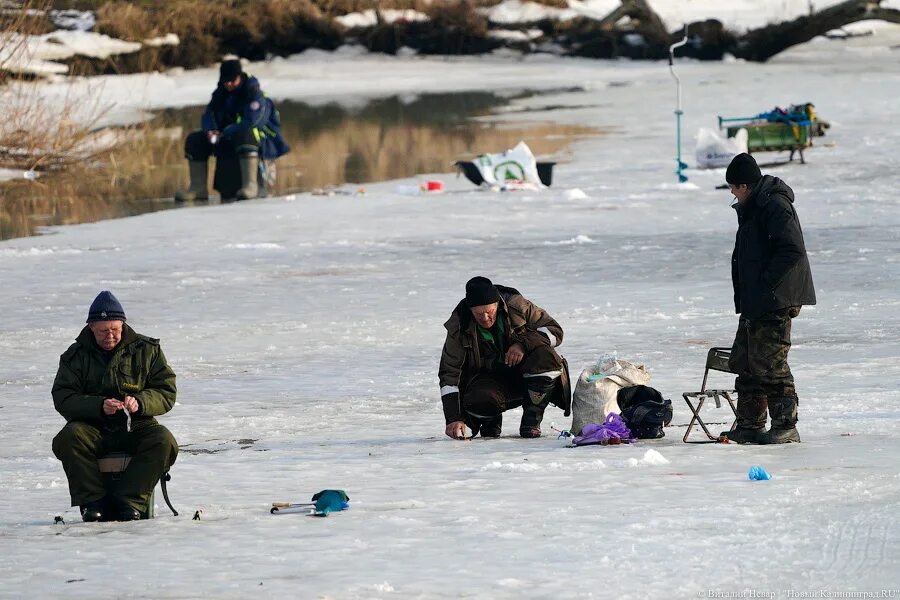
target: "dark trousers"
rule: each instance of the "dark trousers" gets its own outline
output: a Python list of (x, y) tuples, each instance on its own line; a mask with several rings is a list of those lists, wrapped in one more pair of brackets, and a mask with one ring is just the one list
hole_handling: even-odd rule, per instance
[(494, 369), (482, 371), (468, 384), (462, 397), (462, 404), (468, 426), (476, 431), (482, 424), (501, 418), (503, 412), (523, 405), (523, 415), (520, 427), (530, 427), (539, 425), (543, 417), (543, 413), (561, 377), (542, 374), (560, 372), (562, 368), (562, 359), (550, 346), (539, 346), (524, 356), (523, 361), (513, 367), (498, 366)]
[(792, 307), (765, 314), (753, 320), (741, 317), (729, 360), (729, 366), (737, 375), (735, 387), (738, 393), (738, 419), (744, 426), (757, 427), (765, 423), (767, 403), (773, 421), (783, 421), (792, 426), (796, 419), (798, 399), (793, 378), (787, 359), (791, 344), (791, 319), (799, 315), (800, 307)]
[(195, 130), (188, 135), (185, 141), (185, 157), (190, 161), (206, 161), (210, 156), (227, 157), (258, 153), (259, 142), (255, 137), (252, 130), (242, 130), (234, 136), (227, 139), (220, 137), (216, 144), (210, 144), (206, 131), (200, 130)]
[[(175, 461), (178, 453), (178, 445), (171, 433), (154, 419), (133, 420), (132, 432), (120, 431), (108, 431), (87, 423), (75, 421), (68, 423), (53, 440), (52, 447), (55, 456), (62, 462), (68, 480), (72, 506), (84, 505), (114, 493), (140, 512), (145, 510), (156, 483)], [(109, 453), (118, 451), (125, 452), (134, 457), (113, 490), (108, 489), (98, 466), (97, 459)]]

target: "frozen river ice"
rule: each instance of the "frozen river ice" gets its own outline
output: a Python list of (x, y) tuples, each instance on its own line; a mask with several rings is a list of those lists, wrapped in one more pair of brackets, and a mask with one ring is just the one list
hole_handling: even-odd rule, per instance
[[(395, 195), (396, 182), (368, 186), (365, 197), (298, 196), (182, 210), (51, 230), (50, 235), (0, 242), (0, 385), (0, 597), (275, 598), (552, 598), (693, 598), (722, 594), (900, 590), (900, 327), (898, 178), (900, 69), (886, 41), (867, 38), (840, 47), (817, 41), (764, 65), (684, 63), (688, 131), (715, 125), (715, 114), (760, 112), (776, 105), (809, 101), (835, 126), (801, 164), (772, 170), (794, 188), (820, 302), (796, 318), (791, 361), (800, 395), (801, 445), (768, 447), (681, 444), (682, 427), (672, 427), (662, 440), (622, 447), (563, 449), (551, 436), (550, 421), (566, 425), (559, 410), (548, 410), (542, 439), (519, 440), (512, 416), (501, 440), (460, 443), (444, 438), (436, 374), (445, 321), (470, 275), (483, 274), (520, 290), (556, 317), (567, 333), (562, 349), (575, 373), (607, 351), (648, 366), (655, 386), (674, 401), (676, 426), (689, 419), (680, 392), (697, 389), (707, 348), (730, 343), (736, 326), (728, 267), (736, 223), (721, 171), (689, 171), (689, 185), (674, 184), (673, 86), (665, 66), (554, 60), (473, 59), (469, 83), (501, 87), (518, 78), (565, 80), (586, 90), (558, 95), (556, 111), (509, 116), (615, 128), (613, 135), (577, 143), (550, 190), (491, 195), (445, 174), (446, 194), (412, 197)], [(137, 331), (159, 338), (178, 376), (179, 404), (162, 419), (183, 446), (168, 489), (182, 516), (130, 524), (83, 525), (70, 508), (64, 527), (51, 523), (69, 505), (65, 477), (49, 443), (63, 423), (48, 396), (59, 355), (77, 334), (93, 296), (102, 288), (115, 291)], [(328, 486), (347, 489), (352, 509), (325, 519), (268, 515), (272, 500), (302, 501)], [(327, 63), (329, 71), (385, 73), (427, 82), (440, 60), (356, 58)], [(769, 482), (748, 482), (748, 467), (761, 464), (775, 477)], [(297, 61), (298, 75), (315, 77), (309, 62)]]

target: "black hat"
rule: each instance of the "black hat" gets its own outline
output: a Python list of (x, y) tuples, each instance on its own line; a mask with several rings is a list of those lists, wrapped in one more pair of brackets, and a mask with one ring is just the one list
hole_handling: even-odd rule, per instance
[(220, 67), (219, 83), (235, 80), (242, 72), (242, 66), (239, 59), (230, 59), (222, 61)]
[(733, 185), (747, 184), (751, 186), (755, 185), (762, 177), (759, 167), (754, 158), (750, 154), (742, 153), (733, 158), (726, 171), (726, 182)]
[(116, 297), (109, 291), (102, 291), (95, 299), (90, 307), (87, 320), (88, 323), (99, 321), (110, 321), (115, 320), (126, 321), (126, 318), (123, 307)]
[(477, 306), (488, 305), (499, 301), (500, 297), (499, 293), (493, 283), (488, 278), (480, 276), (475, 276), (466, 283), (466, 305), (471, 308)]

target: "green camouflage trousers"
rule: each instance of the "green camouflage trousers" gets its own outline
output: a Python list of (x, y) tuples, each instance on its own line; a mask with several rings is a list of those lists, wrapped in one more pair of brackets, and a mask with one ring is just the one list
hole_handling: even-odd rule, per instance
[(796, 402), (797, 397), (792, 374), (788, 365), (787, 359), (790, 348), (791, 319), (799, 315), (800, 307), (791, 307), (769, 313), (752, 320), (741, 317), (729, 360), (729, 366), (733, 372), (737, 374), (735, 385), (739, 397), (791, 398)]

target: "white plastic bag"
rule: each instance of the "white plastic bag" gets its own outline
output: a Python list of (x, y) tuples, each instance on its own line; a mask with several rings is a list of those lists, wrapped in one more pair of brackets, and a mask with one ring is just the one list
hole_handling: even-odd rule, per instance
[(480, 172), (484, 180), (484, 185), (491, 187), (496, 187), (502, 190), (531, 189), (539, 189), (544, 187), (537, 172), (537, 162), (531, 150), (524, 141), (520, 141), (515, 147), (499, 154), (485, 154), (479, 156), (472, 162)]
[(570, 432), (575, 435), (580, 435), (584, 426), (590, 423), (604, 423), (609, 413), (620, 414), (617, 398), (618, 391), (623, 387), (648, 384), (651, 377), (644, 367), (624, 360), (618, 360), (615, 353), (603, 355), (597, 363), (583, 370), (577, 381), (572, 402), (573, 423)]
[(696, 159), (698, 168), (717, 168), (726, 167), (737, 154), (748, 152), (748, 134), (746, 129), (739, 129), (734, 138), (723, 138), (713, 130), (701, 128), (697, 136)]

